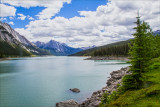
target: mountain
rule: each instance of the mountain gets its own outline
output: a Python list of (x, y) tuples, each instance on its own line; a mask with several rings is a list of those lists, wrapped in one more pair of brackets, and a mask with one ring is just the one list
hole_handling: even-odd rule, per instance
[(154, 31), (153, 34), (156, 35), (160, 35), (160, 30), (156, 30), (158, 31)]
[(50, 40), (50, 41), (46, 43), (38, 41), (33, 43), (38, 47), (42, 49), (46, 49), (47, 50), (54, 55), (59, 56), (65, 56), (79, 52), (83, 50), (84, 49), (79, 48), (75, 48), (65, 45), (67, 44), (62, 43), (52, 40)]
[(22, 56), (39, 55), (46, 55), (50, 54), (50, 53), (37, 47), (23, 36), (21, 35), (13, 29), (6, 23), (2, 23), (0, 20), (0, 57), (13, 56)]
[(71, 56), (127, 56), (128, 54), (128, 49), (129, 51), (128, 42), (129, 44), (130, 40), (125, 40), (127, 41), (122, 41), (110, 44), (109, 44), (102, 46), (97, 47), (90, 49), (86, 50), (70, 55)]
[(96, 47), (94, 44), (93, 46), (85, 47), (81, 47), (82, 50), (86, 50), (91, 49)]

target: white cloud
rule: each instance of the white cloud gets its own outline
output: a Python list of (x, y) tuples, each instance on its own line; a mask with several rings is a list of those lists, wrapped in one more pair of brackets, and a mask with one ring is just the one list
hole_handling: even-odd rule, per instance
[(34, 39), (33, 35), (28, 31), (23, 28), (16, 28), (15, 31), (16, 31), (22, 35), (24, 35), (27, 39), (31, 40)]
[[(74, 47), (81, 47), (95, 45), (102, 45), (122, 40), (126, 40), (132, 38), (132, 35), (134, 31), (132, 28), (136, 25), (132, 22), (135, 22), (136, 20), (137, 13), (138, 9), (140, 11), (141, 19), (147, 21), (151, 26), (153, 30), (158, 30), (160, 25), (160, 1), (156, 0), (152, 1), (140, 1), (136, 0), (136, 1), (115, 0), (111, 0), (107, 5), (102, 5), (98, 7), (96, 11), (79, 11), (80, 16), (82, 17), (75, 17), (67, 19), (68, 18), (61, 17), (57, 17), (53, 19), (49, 19), (50, 15), (44, 17), (44, 15), (48, 13), (46, 11), (46, 13), (42, 11), (43, 14), (39, 14), (40, 20), (35, 20), (30, 22), (26, 27), (26, 29), (17, 29), (17, 31), (21, 32), (22, 35), (24, 35), (31, 40), (35, 41), (38, 40), (44, 41), (48, 41), (51, 39), (58, 40), (56, 41), (64, 42)], [(63, 6), (64, 5), (59, 5), (59, 7)], [(48, 12), (51, 10), (47, 10)]]
[(29, 17), (29, 20), (34, 20), (34, 18), (33, 17)]
[(12, 6), (9, 6), (4, 4), (0, 4), (0, 17), (14, 16), (15, 16), (16, 10), (17, 9)]
[(26, 18), (26, 16), (22, 14), (18, 13), (17, 15), (19, 16), (18, 19), (23, 20), (27, 19)]
[(27, 14), (27, 18), (30, 20), (34, 20), (34, 18), (28, 15)]
[(0, 21), (7, 21), (7, 18), (0, 18)]
[(57, 1), (54, 1), (50, 2), (45, 5), (46, 9), (45, 9), (37, 15), (39, 18), (40, 19), (48, 19), (57, 14), (63, 6), (63, 5), (65, 2), (70, 3), (71, 0), (61, 0)]
[(28, 8), (33, 7), (37, 7), (37, 6), (41, 7), (45, 7), (45, 9), (43, 10), (37, 15), (39, 19), (48, 19), (57, 14), (63, 6), (64, 3), (69, 3), (67, 4), (71, 3), (71, 0), (46, 0), (48, 1), (42, 0), (26, 0), (28, 1), (24, 0), (25, 1), (19, 0), (13, 0), (15, 1), (11, 0), (12, 1), (8, 0), (4, 0), (0, 1), (3, 3), (7, 3), (13, 6), (20, 7)]
[(12, 16), (10, 16), (9, 19), (12, 20), (15, 18)]
[(10, 25), (14, 25), (14, 22), (9, 22)]
[(38, 1), (42, 1), (41, 3), (44, 1), (42, 0), (22, 0), (24, 1), (20, 0), (1, 0), (1, 3), (5, 3), (9, 4), (13, 6), (19, 7), (23, 7), (27, 8), (39, 6), (39, 5)]

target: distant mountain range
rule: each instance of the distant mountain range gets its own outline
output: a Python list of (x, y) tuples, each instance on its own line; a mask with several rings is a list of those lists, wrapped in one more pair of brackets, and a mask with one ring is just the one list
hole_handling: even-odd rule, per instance
[(160, 30), (156, 30), (158, 31), (154, 31), (153, 34), (156, 35), (160, 35)]
[(22, 56), (39, 55), (48, 55), (51, 53), (47, 52), (49, 51), (43, 50), (37, 47), (23, 36), (21, 35), (13, 29), (6, 23), (2, 23), (0, 20), (0, 57), (15, 56)]
[(49, 55), (64, 56), (72, 54), (79, 52), (83, 50), (89, 49), (95, 47), (95, 46), (88, 47), (76, 48), (71, 47), (66, 45), (67, 44), (62, 43), (52, 40), (51, 40), (47, 43), (42, 42), (38, 41), (34, 43), (33, 43), (28, 40), (23, 36), (21, 35), (12, 28), (11, 28), (9, 24), (5, 23), (2, 23), (0, 20), (0, 57), (17, 56), (22, 56), (39, 55)]
[(54, 55), (59, 56), (65, 56), (76, 53), (81, 51), (95, 47), (95, 46), (86, 47), (78, 48), (74, 48), (69, 46), (64, 43), (61, 43), (54, 40), (50, 40), (50, 41), (46, 43), (38, 41), (37, 42), (33, 42), (36, 46), (42, 49), (46, 49), (47, 50)]
[[(65, 45), (67, 44), (62, 43), (52, 40), (46, 43), (38, 41), (33, 44), (23, 36), (21, 35), (13, 29), (6, 23), (2, 23), (0, 20), (0, 57), (13, 56), (21, 56), (40, 55), (48, 55), (65, 56), (67, 55), (80, 56), (84, 55), (91, 56), (98, 54), (102, 54), (109, 52), (108, 54), (110, 55), (110, 54), (112, 55), (118, 52), (118, 54), (123, 55), (127, 55), (128, 49), (127, 45), (129, 42), (129, 40), (115, 43), (97, 47), (95, 45), (87, 47), (75, 48)], [(154, 35), (160, 35), (160, 30), (158, 30), (153, 32)]]
[(93, 46), (85, 47), (81, 47), (82, 50), (86, 50), (91, 49), (96, 47), (94, 44)]

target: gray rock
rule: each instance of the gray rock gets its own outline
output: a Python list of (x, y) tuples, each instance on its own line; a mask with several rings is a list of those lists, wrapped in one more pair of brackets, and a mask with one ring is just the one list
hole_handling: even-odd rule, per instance
[(64, 101), (62, 102), (56, 103), (56, 107), (79, 107), (78, 103), (76, 101), (72, 100), (66, 100), (68, 101)]
[(119, 80), (120, 79), (122, 78), (122, 75), (116, 74), (111, 78)]
[(79, 93), (81, 91), (77, 88), (72, 88), (74, 89), (70, 89), (70, 91), (77, 93)]
[(81, 107), (99, 107), (99, 104), (101, 100), (101, 98), (104, 92), (106, 92), (106, 90), (109, 94), (113, 93), (111, 92), (117, 89), (117, 84), (121, 84), (121, 81), (124, 75), (126, 75), (127, 70), (128, 72), (129, 67), (124, 67), (126, 68), (122, 68), (121, 70), (114, 71), (110, 73), (111, 77), (112, 78), (109, 78), (106, 84), (108, 85), (104, 87), (100, 90), (93, 92), (92, 96), (88, 99), (87, 99), (83, 102), (80, 104), (78, 105)]
[[(79, 107), (95, 107), (99, 107), (99, 103), (101, 102), (101, 98), (103, 95), (103, 93), (107, 91), (110, 95), (112, 92), (113, 91), (117, 89), (117, 84), (121, 84), (123, 82), (121, 82), (124, 75), (126, 75), (129, 69), (129, 67), (125, 67), (127, 68), (123, 68), (120, 70), (114, 71), (111, 73), (109, 74), (111, 74), (111, 78), (109, 80), (108, 78), (107, 84), (108, 85), (104, 87), (100, 90), (96, 90), (98, 91), (93, 92), (92, 96), (89, 98), (88, 98), (80, 104), (79, 105)], [(76, 92), (80, 92), (80, 90), (76, 88), (72, 88), (74, 89), (70, 89), (71, 91)], [(58, 107), (78, 107), (78, 106), (55, 106)]]
[(112, 85), (115, 81), (115, 79), (111, 78), (107, 81), (106, 85), (107, 83), (107, 87), (108, 86)]
[(88, 107), (99, 107), (99, 103), (102, 101), (97, 101), (93, 102), (91, 104), (90, 103)]

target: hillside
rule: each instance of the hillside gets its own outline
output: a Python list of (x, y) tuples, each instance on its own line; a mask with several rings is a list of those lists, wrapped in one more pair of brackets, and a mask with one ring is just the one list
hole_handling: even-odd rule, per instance
[(21, 35), (13, 29), (6, 23), (4, 23), (0, 22), (0, 57), (17, 56), (22, 56), (39, 55), (49, 55), (50, 53), (37, 47), (28, 40), (23, 36)]
[(122, 41), (110, 44), (109, 44), (102, 46), (86, 50), (76, 53), (77, 54), (73, 54), (70, 56), (127, 56), (128, 54), (128, 49), (129, 51), (128, 42), (129, 44), (130, 40), (125, 40), (127, 41)]
[[(109, 44), (102, 46), (97, 47), (90, 49), (85, 50), (71, 55), (69, 56), (128, 56), (129, 46), (128, 44), (130, 43), (130, 40), (125, 40), (127, 41), (122, 41), (114, 43)], [(158, 31), (154, 31), (153, 34), (154, 35), (156, 36), (156, 35), (160, 35), (160, 30), (156, 30)], [(159, 40), (158, 36), (157, 36), (157, 40)]]
[(160, 107), (160, 102), (159, 98), (160, 94), (160, 58), (156, 58), (151, 61), (152, 64), (150, 66), (150, 71), (145, 73), (144, 74), (146, 78), (145, 83), (145, 87), (142, 88), (137, 90), (129, 90), (125, 92), (125, 93), (121, 95), (115, 100), (113, 98), (114, 95), (112, 95), (112, 100), (109, 104), (101, 104), (100, 107)]

